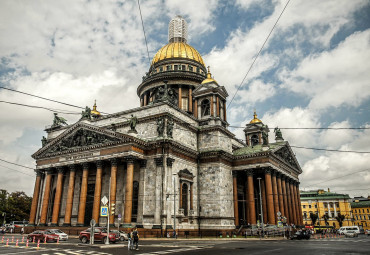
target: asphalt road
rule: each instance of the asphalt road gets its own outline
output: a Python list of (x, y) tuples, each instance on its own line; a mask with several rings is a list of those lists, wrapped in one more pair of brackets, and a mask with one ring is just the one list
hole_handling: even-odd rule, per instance
[[(52, 243), (44, 244), (40, 244), (40, 249), (36, 249), (36, 244), (29, 244), (30, 248), (25, 248), (25, 243), (19, 243), (17, 248), (15, 243), (10, 243), (7, 248), (4, 243), (0, 243), (0, 254), (8, 255), (13, 254), (28, 255), (26, 254), (44, 255), (48, 254), (59, 255), (77, 254), (104, 255), (113, 254), (111, 255), (134, 254), (149, 255), (172, 254), (204, 255), (207, 254), (217, 255), (225, 254), (229, 255), (234, 254), (309, 254), (370, 254), (370, 236), (362, 236), (355, 238), (338, 238), (315, 240), (317, 239), (303, 240), (296, 240), (270, 239), (266, 240), (252, 239), (231, 239), (175, 240), (162, 239), (150, 240), (140, 240), (139, 251), (128, 251), (127, 246), (127, 242), (109, 245), (105, 245), (100, 243), (93, 246), (81, 244), (78, 240), (71, 238), (69, 241), (58, 244)], [(2, 237), (0, 234), (0, 241)]]

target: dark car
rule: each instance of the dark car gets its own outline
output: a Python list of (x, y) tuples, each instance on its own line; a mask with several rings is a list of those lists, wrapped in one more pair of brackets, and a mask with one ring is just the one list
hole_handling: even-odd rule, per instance
[(46, 242), (50, 242), (52, 241), (57, 242), (59, 236), (53, 233), (48, 231), (43, 231), (37, 230), (33, 232), (29, 234), (28, 234), (27, 238), (31, 243), (35, 238), (35, 241), (41, 240), (39, 241), (45, 241), (46, 238)]
[(300, 230), (296, 232), (290, 239), (292, 240), (297, 239), (295, 240), (300, 240), (304, 239), (309, 240), (311, 235), (310, 234), (308, 231), (304, 230)]
[[(94, 231), (94, 241), (100, 241), (104, 243), (106, 242), (106, 239), (108, 235), (107, 233), (107, 229), (105, 228), (96, 227)], [(91, 240), (90, 239), (91, 228), (85, 230), (80, 232), (79, 237), (80, 241), (83, 243), (87, 243)], [(119, 241), (120, 237), (119, 234), (112, 233), (110, 230), (109, 238), (110, 242), (114, 243), (118, 241)]]

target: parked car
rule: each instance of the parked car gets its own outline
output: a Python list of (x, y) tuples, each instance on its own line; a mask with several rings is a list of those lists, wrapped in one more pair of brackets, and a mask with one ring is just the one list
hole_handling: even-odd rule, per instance
[(297, 239), (295, 240), (300, 240), (304, 239), (309, 240), (311, 235), (310, 234), (308, 231), (304, 230), (300, 230), (295, 233), (294, 234), (290, 239), (292, 240)]
[(365, 234), (369, 236), (370, 234), (370, 230), (365, 230)]
[(112, 232), (119, 235), (120, 239), (120, 241), (127, 241), (128, 239), (128, 234), (125, 232), (123, 231), (114, 230), (110, 231)]
[[(94, 241), (100, 241), (104, 243), (106, 242), (106, 239), (108, 235), (107, 233), (107, 229), (106, 228), (96, 227), (94, 233)], [(83, 243), (87, 243), (91, 240), (90, 239), (91, 228), (89, 228), (85, 230), (80, 232), (79, 237), (80, 241)], [(120, 238), (119, 234), (114, 233), (111, 231), (110, 230), (109, 237), (110, 242), (114, 243), (120, 240)]]
[(349, 230), (345, 233), (345, 237), (358, 237), (358, 233), (354, 230)]
[(342, 227), (338, 230), (339, 235), (340, 234), (345, 234), (349, 231), (354, 231), (358, 234), (360, 234), (360, 228), (357, 226), (344, 226)]
[(50, 229), (46, 230), (48, 231), (59, 236), (59, 240), (62, 241), (67, 241), (68, 239), (68, 235), (62, 231), (58, 229)]
[(58, 238), (58, 235), (50, 232), (48, 231), (43, 231), (37, 230), (33, 232), (29, 234), (28, 234), (27, 238), (31, 243), (35, 237), (35, 241), (41, 240), (39, 241), (44, 241), (46, 237), (46, 242), (48, 242), (52, 241), (56, 242)]

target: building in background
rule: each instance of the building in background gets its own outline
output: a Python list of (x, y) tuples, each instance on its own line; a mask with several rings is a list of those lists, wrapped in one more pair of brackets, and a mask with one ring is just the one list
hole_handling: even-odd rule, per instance
[(302, 215), (299, 197), (299, 175), (303, 172), (288, 142), (284, 140), (279, 129), (275, 128), (275, 142), (271, 142), (268, 136), (269, 128), (255, 115), (245, 128), (245, 141), (240, 141), (228, 129), (226, 106), (227, 91), (212, 76), (198, 51), (187, 43), (187, 23), (179, 16), (171, 21), (169, 27), (169, 42), (156, 53), (149, 68), (137, 90), (140, 101), (140, 107), (103, 116), (95, 104), (92, 112), (87, 106), (79, 121), (69, 126), (63, 118), (55, 115), (53, 125), (46, 128), (47, 138), (43, 138), (43, 147), (32, 155), (38, 165), (30, 219), (30, 225), (87, 226), (92, 218), (101, 226), (107, 225), (107, 217), (100, 216), (101, 198), (107, 196), (116, 209), (110, 216), (110, 223), (116, 226), (122, 222), (125, 228), (135, 226), (148, 229), (170, 229), (175, 228), (185, 230), (229, 230), (248, 223), (254, 225), (264, 217), (264, 222), (275, 226), (283, 215), (289, 224), (302, 224)]
[(304, 224), (309, 225), (313, 225), (310, 217), (311, 213), (316, 214), (317, 216), (317, 220), (314, 226), (331, 226), (338, 229), (340, 225), (338, 221), (341, 214), (343, 218), (343, 226), (349, 226), (353, 225), (352, 223), (351, 204), (351, 198), (346, 194), (340, 194), (328, 191), (324, 191), (322, 188), (318, 190), (310, 191), (300, 191), (300, 196), (303, 216), (303, 220)]
[(365, 229), (370, 229), (370, 196), (366, 197), (368, 198), (360, 197), (355, 197), (351, 203), (352, 212), (353, 218), (352, 218), (354, 225), (361, 226)]

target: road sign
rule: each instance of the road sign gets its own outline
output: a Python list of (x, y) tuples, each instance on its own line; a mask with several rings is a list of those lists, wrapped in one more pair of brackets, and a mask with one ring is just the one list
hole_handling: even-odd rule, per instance
[(101, 203), (102, 202), (104, 206), (106, 206), (108, 202), (108, 198), (105, 196), (101, 199)]
[(118, 220), (120, 221), (122, 218), (121, 214), (118, 214)]
[(93, 218), (90, 222), (90, 226), (95, 226), (96, 224), (96, 222)]
[(104, 217), (108, 216), (108, 207), (106, 206), (102, 206), (100, 212), (100, 216)]

